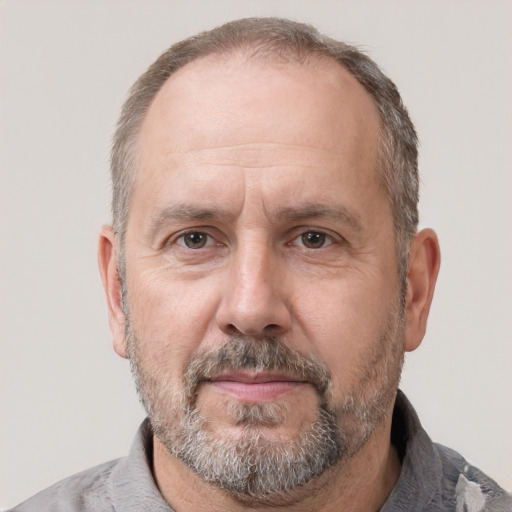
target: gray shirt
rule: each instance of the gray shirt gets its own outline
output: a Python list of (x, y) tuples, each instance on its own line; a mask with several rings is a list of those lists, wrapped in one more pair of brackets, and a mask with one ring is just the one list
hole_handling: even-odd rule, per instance
[[(478, 469), (472, 466), (458, 453), (443, 446), (433, 443), (422, 427), (412, 405), (399, 390), (393, 417), (392, 440), (402, 459), (402, 470), (398, 481), (380, 512), (435, 512), (439, 511), (468, 512), (512, 512), (512, 497)], [(12, 512), (173, 512), (158, 490), (152, 475), (152, 434), (149, 422), (145, 420), (139, 429), (128, 457), (109, 462), (69, 477), (41, 492), (14, 508)]]

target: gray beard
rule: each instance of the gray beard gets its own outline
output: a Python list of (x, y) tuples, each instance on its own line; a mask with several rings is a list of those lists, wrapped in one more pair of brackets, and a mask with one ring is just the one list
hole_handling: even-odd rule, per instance
[(342, 448), (339, 442), (338, 427), (335, 415), (324, 408), (319, 409), (318, 417), (309, 430), (300, 434), (296, 439), (285, 441), (277, 441), (268, 439), (262, 430), (254, 426), (261, 424), (261, 418), (266, 425), (269, 414), (264, 404), (254, 406), (240, 406), (245, 417), (244, 424), (251, 428), (246, 428), (241, 436), (234, 439), (214, 437), (204, 427), (205, 420), (197, 410), (187, 413), (178, 430), (171, 431), (158, 425), (155, 426), (155, 433), (170, 453), (183, 462), (205, 481), (222, 489), (246, 504), (277, 504), (281, 498), (289, 504), (289, 500), (284, 499), (287, 493), (319, 476), (339, 461), (342, 455)]
[[(402, 366), (403, 356), (400, 316), (395, 310), (364, 364), (357, 373), (359, 380), (338, 406), (332, 403), (331, 377), (326, 364), (291, 349), (276, 338), (235, 336), (220, 348), (194, 353), (185, 370), (180, 391), (171, 395), (168, 379), (145, 369), (141, 345), (129, 324), (127, 329), (128, 351), (140, 398), (149, 416), (154, 433), (170, 454), (185, 464), (206, 482), (224, 490), (246, 505), (290, 503), (295, 501), (293, 491), (312, 481), (334, 466), (346, 464), (366, 443), (382, 420), (394, 400)], [(237, 371), (241, 369), (274, 370), (294, 376), (313, 385), (319, 397), (316, 417), (307, 430), (300, 432), (292, 439), (282, 440), (268, 439), (264, 429), (285, 423), (288, 413), (287, 403), (282, 401), (260, 404), (242, 404), (232, 400), (226, 401), (226, 410), (236, 424), (241, 426), (241, 435), (233, 439), (210, 432), (207, 417), (203, 417), (197, 403), (197, 396), (202, 383), (228, 369)]]

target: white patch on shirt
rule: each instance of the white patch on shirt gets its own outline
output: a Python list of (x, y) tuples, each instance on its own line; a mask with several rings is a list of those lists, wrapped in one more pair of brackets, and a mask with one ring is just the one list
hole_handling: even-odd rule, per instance
[(469, 480), (462, 474), (460, 474), (456, 487), (456, 512), (483, 512), (484, 510), (486, 498), (479, 485)]

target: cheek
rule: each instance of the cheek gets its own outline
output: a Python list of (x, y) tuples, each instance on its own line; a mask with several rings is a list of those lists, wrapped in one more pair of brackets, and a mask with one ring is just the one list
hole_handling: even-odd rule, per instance
[[(327, 364), (332, 374), (334, 384), (346, 388), (354, 380), (355, 376), (370, 354), (378, 348), (376, 345), (387, 326), (391, 309), (397, 297), (392, 293), (383, 293), (383, 283), (377, 284), (373, 281), (360, 279), (356, 284), (344, 283), (331, 283), (318, 290), (311, 289), (298, 300), (296, 314), (297, 321), (310, 346), (306, 350), (312, 351)], [(393, 290), (394, 286), (388, 284), (388, 289)]]
[(139, 272), (134, 278), (128, 280), (128, 295), (130, 306), (130, 319), (139, 343), (143, 345), (146, 355), (157, 362), (159, 358), (170, 358), (184, 365), (190, 355), (202, 342), (211, 324), (216, 306), (215, 287), (210, 283), (205, 283), (200, 280), (184, 282), (174, 276), (167, 277), (165, 272), (159, 271)]

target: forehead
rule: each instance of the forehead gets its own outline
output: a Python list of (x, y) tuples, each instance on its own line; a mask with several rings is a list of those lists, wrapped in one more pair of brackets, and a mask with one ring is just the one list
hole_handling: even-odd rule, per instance
[(303, 64), (274, 62), (268, 59), (212, 55), (189, 63), (170, 77), (155, 97), (144, 120), (139, 134), (138, 149), (142, 152), (184, 152), (191, 150), (259, 143), (296, 145), (347, 154), (354, 146), (374, 155), (377, 148), (380, 119), (372, 98), (348, 71), (332, 59), (313, 57)]
[(170, 77), (154, 99), (143, 122), (137, 143), (138, 167), (131, 196), (132, 208), (141, 201), (163, 209), (178, 198), (180, 189), (198, 202), (205, 201), (213, 202), (242, 195), (257, 184), (263, 202), (275, 201), (281, 195), (293, 194), (294, 200), (314, 202), (329, 201), (339, 192), (346, 196), (382, 193), (376, 174), (380, 121), (377, 110), (370, 96), (349, 72), (333, 60), (316, 58), (304, 64), (273, 62), (232, 56), (226, 57), (211, 56), (190, 63)]

